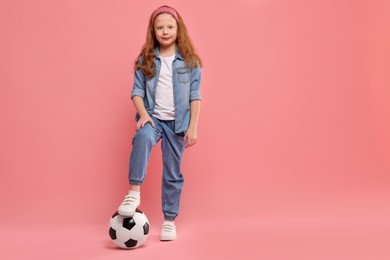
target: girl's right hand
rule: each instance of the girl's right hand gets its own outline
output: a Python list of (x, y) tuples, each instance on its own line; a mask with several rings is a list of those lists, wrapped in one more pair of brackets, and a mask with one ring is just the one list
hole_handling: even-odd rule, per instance
[(155, 127), (154, 120), (153, 122), (152, 118), (148, 115), (144, 116), (141, 116), (139, 120), (137, 122), (136, 127), (136, 131), (137, 131), (141, 128), (145, 126), (145, 124), (149, 122), (152, 126), (153, 127)]

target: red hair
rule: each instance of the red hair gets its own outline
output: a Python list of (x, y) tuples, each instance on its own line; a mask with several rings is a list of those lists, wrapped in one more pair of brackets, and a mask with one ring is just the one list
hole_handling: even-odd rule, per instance
[[(154, 62), (154, 50), (159, 44), (156, 38), (154, 28), (153, 13), (149, 20), (149, 24), (147, 30), (146, 41), (143, 46), (141, 51), (136, 60), (134, 66), (135, 70), (141, 69), (146, 76), (151, 77), (156, 74), (156, 70)], [(187, 29), (181, 16), (176, 10), (171, 7), (167, 6), (161, 6), (171, 8), (177, 12), (178, 18), (177, 23), (178, 27), (176, 43), (179, 52), (184, 59), (186, 63), (189, 68), (194, 68), (198, 66), (202, 66), (202, 62), (200, 58), (197, 54), (188, 33)], [(142, 57), (142, 64), (139, 63)]]

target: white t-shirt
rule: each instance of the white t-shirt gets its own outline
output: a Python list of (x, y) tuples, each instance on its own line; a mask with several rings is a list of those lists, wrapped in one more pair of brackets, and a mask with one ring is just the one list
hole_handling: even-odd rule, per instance
[(154, 109), (153, 114), (156, 118), (163, 120), (174, 120), (175, 118), (174, 100), (173, 95), (172, 72), (172, 63), (174, 59), (175, 55), (167, 57), (160, 57), (161, 61), (161, 66), (160, 73), (157, 84), (155, 98), (155, 105)]

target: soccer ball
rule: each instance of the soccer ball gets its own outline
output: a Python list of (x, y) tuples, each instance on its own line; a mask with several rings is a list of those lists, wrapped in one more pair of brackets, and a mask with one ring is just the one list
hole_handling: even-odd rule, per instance
[(149, 232), (149, 222), (146, 216), (143, 212), (136, 208), (136, 214), (132, 217), (126, 217), (122, 216), (116, 211), (112, 216), (110, 220), (109, 227), (109, 234), (114, 243), (118, 246), (125, 249), (130, 249), (138, 247), (144, 243), (148, 236)]

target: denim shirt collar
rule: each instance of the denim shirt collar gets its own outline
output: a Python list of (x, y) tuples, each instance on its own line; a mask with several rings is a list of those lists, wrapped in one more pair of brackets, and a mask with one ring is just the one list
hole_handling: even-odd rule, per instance
[[(174, 60), (179, 59), (183, 60), (184, 62), (184, 59), (179, 52), (177, 47), (176, 46), (175, 56)], [(154, 55), (157, 59), (161, 59), (159, 57), (160, 50), (158, 45), (154, 50)]]

